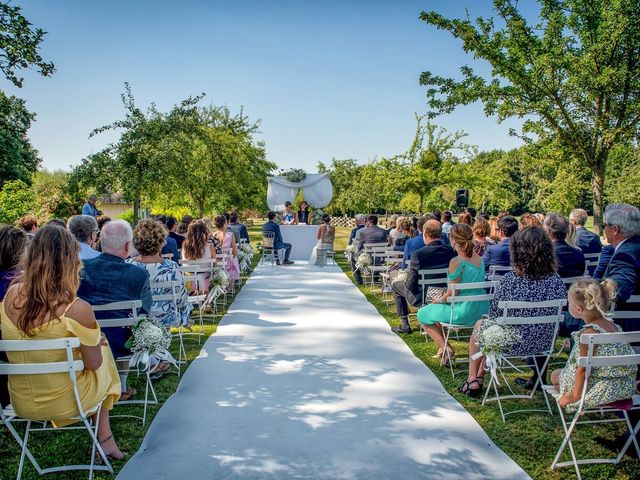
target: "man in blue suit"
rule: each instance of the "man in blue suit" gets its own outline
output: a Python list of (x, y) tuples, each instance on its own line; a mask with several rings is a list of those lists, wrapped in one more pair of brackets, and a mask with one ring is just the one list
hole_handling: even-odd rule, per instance
[(357, 214), (355, 217), (356, 223), (356, 227), (351, 230), (350, 236), (349, 240), (348, 245), (352, 245), (356, 238), (357, 233), (362, 229), (365, 228), (365, 222), (366, 218), (365, 215), (361, 214)]
[(600, 253), (602, 249), (602, 244), (599, 236), (596, 234), (586, 229), (585, 226), (588, 216), (587, 212), (582, 209), (575, 209), (571, 211), (569, 219), (576, 229), (576, 246), (581, 249), (584, 254)]
[(557, 273), (563, 278), (567, 278), (583, 276), (585, 271), (585, 262), (584, 253), (579, 249), (571, 246), (565, 241), (569, 230), (569, 223), (567, 219), (561, 215), (556, 213), (551, 213), (546, 216), (544, 223), (544, 227), (547, 234), (553, 243), (554, 249), (554, 254), (558, 263)]
[[(406, 269), (409, 263), (412, 253), (422, 248), (426, 245), (422, 234), (419, 234), (414, 237), (409, 239), (405, 242), (402, 265), (401, 266), (402, 269)], [(420, 217), (417, 223), (417, 228), (418, 232), (423, 232), (423, 228), (425, 223), (431, 218), (429, 215), (425, 215)]]
[(278, 265), (282, 260), (282, 264), (287, 265), (295, 264), (294, 262), (289, 260), (292, 244), (283, 242), (283, 240), (280, 229), (280, 226), (274, 221), (276, 217), (276, 213), (271, 210), (268, 214), (268, 221), (262, 227), (262, 231), (263, 235), (268, 232), (272, 232), (275, 234), (274, 241), (274, 248), (276, 252), (283, 249), (285, 250), (285, 255), (284, 260), (278, 258)]
[(518, 221), (512, 216), (507, 215), (498, 221), (497, 228), (498, 239), (500, 240), (498, 244), (489, 246), (486, 250), (483, 257), (486, 272), (488, 272), (490, 266), (494, 265), (499, 266), (511, 266), (510, 253), (510, 238), (518, 229)]

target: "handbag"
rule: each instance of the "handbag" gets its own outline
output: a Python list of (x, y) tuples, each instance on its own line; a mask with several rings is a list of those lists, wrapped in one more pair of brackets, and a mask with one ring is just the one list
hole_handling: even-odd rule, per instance
[(435, 303), (436, 301), (446, 293), (447, 289), (446, 287), (435, 287), (429, 286), (426, 293), (425, 298), (425, 304)]

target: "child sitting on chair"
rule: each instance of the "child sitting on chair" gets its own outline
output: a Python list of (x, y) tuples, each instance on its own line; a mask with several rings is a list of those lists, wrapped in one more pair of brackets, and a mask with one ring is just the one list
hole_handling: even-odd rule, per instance
[[(575, 411), (581, 398), (584, 386), (585, 374), (585, 367), (578, 367), (578, 358), (588, 356), (588, 345), (580, 344), (580, 335), (588, 334), (620, 332), (621, 328), (610, 320), (611, 315), (608, 311), (615, 289), (615, 282), (607, 280), (601, 283), (591, 278), (585, 278), (572, 284), (568, 293), (569, 311), (571, 315), (584, 321), (585, 326), (572, 334), (574, 343), (565, 368), (553, 371), (551, 381), (561, 394), (558, 404), (569, 411)], [(585, 408), (591, 408), (617, 401), (631, 398), (635, 391), (636, 365), (631, 366), (601, 367), (592, 368), (585, 396)], [(594, 356), (613, 356), (634, 354), (633, 350), (629, 344), (599, 344), (594, 352)]]

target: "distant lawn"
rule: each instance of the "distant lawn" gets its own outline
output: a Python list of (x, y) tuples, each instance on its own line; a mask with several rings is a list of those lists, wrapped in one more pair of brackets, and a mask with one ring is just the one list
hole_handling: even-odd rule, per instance
[[(432, 358), (437, 349), (432, 341), (426, 342), (420, 332), (416, 332), (401, 337), (417, 357), (433, 371), (448, 392), (461, 403), (483, 428), (492, 440), (512, 458), (534, 479), (575, 479), (575, 469), (568, 468), (552, 471), (549, 467), (563, 438), (563, 430), (554, 404), (553, 417), (546, 413), (520, 413), (507, 416), (507, 422), (503, 423), (496, 402), (483, 406), (480, 401), (459, 393), (457, 389), (466, 378), (463, 364), (456, 369), (460, 372), (453, 380), (448, 368), (440, 367), (437, 359)], [(594, 439), (599, 436), (613, 439), (622, 432), (621, 426), (611, 424), (606, 426), (579, 426), (573, 439), (578, 457), (586, 455), (593, 457), (610, 457), (614, 454), (600, 446)], [(630, 480), (640, 478), (640, 461), (626, 458), (618, 465), (604, 465), (584, 466), (581, 470), (584, 479), (615, 480)], [(359, 287), (362, 292), (392, 327), (400, 325), (391, 296), (388, 303), (383, 302), (378, 288), (374, 291), (367, 287)], [(350, 266), (341, 252), (347, 244), (350, 228), (338, 228), (336, 242), (336, 261), (353, 282)], [(506, 401), (503, 405), (507, 411), (526, 408), (533, 409), (546, 409), (546, 404), (539, 393), (533, 402), (517, 401)], [(469, 346), (464, 342), (453, 341), (452, 345), (458, 358), (466, 358)], [(567, 355), (566, 349), (562, 356), (553, 357), (551, 363), (558, 363), (549, 369), (562, 368), (566, 361)], [(525, 393), (520, 387), (513, 386), (515, 392)], [(412, 326), (417, 327), (416, 319), (411, 317)], [(507, 376), (513, 380), (515, 374)], [(569, 459), (568, 454), (563, 460)], [(529, 375), (529, 370), (523, 375)]]

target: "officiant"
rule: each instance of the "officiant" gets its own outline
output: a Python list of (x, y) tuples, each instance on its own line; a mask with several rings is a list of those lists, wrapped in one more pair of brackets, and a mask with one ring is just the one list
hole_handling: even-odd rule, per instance
[(306, 201), (302, 201), (297, 212), (297, 224), (311, 224), (311, 218), (308, 205)]

